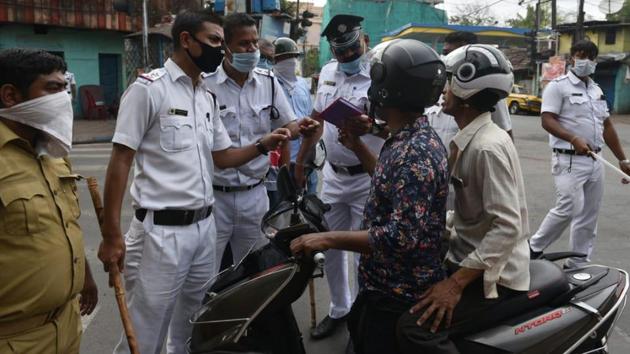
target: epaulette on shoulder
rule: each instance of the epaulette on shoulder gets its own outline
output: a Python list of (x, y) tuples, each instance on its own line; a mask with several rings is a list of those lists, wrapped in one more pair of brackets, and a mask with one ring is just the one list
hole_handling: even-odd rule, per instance
[(142, 74), (138, 76), (138, 82), (149, 84), (153, 82), (158, 80), (166, 74), (166, 70), (164, 68), (161, 68), (153, 70), (151, 72)]
[(551, 81), (555, 81), (557, 82), (562, 81), (568, 79), (568, 75), (562, 75), (560, 76), (559, 76), (551, 80)]
[(270, 76), (273, 77), (274, 75), (273, 71), (268, 69), (260, 68), (259, 69), (258, 67), (253, 69), (253, 72), (259, 74), (266, 76)]

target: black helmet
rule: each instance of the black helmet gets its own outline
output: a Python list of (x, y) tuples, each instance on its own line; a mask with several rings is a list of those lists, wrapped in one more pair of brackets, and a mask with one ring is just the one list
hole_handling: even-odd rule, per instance
[(280, 37), (273, 41), (273, 45), (275, 46), (275, 53), (274, 58), (277, 58), (282, 55), (300, 55), (299, 49), (295, 41), (289, 38), (285, 37)]
[(445, 67), (438, 55), (431, 47), (419, 41), (411, 39), (396, 39), (378, 45), (373, 49), (370, 76), (372, 81), (368, 94), (372, 107), (394, 107), (407, 111), (423, 112), (426, 107), (434, 105), (437, 101), (446, 83), (446, 74)]

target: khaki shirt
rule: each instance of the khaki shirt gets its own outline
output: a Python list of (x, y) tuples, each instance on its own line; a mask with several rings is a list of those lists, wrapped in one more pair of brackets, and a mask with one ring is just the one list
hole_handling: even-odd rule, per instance
[(484, 292), (486, 298), (494, 298), (498, 296), (496, 284), (518, 291), (529, 291), (530, 276), (529, 271), (529, 250), (528, 246), (529, 228), (524, 185), (518, 154), (509, 136), (491, 121), (490, 113), (485, 113), (475, 119), (455, 136), (451, 145), (451, 151), (457, 148), (459, 152), (452, 167), (451, 180), (456, 193), (455, 202), (454, 227), (457, 233), (451, 239), (447, 259), (463, 267), (484, 270)]
[(75, 181), (76, 176), (72, 175), (69, 162), (63, 159), (53, 159), (47, 156), (37, 157), (30, 143), (19, 137), (0, 121), (0, 324), (49, 313), (67, 302), (82, 290), (84, 281), (85, 262), (83, 238), (78, 222), (80, 212)]

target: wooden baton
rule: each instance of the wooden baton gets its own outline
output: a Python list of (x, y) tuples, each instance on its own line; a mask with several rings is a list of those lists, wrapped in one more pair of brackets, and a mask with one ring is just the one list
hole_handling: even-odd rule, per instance
[(310, 279), (308, 284), (309, 292), (310, 306), (311, 328), (315, 328), (316, 326), (316, 312), (315, 293), (314, 280)]
[[(121, 278), (120, 272), (117, 265), (115, 264), (110, 266), (109, 272), (113, 281), (116, 300), (121, 318), (125, 334), (127, 339), (131, 354), (140, 354), (138, 347), (136, 336), (128, 310), (125, 298), (125, 293)], [(103, 205), (98, 186), (97, 178), (93, 177), (87, 177), (87, 184), (93, 204), (101, 232), (102, 234), (103, 220)]]

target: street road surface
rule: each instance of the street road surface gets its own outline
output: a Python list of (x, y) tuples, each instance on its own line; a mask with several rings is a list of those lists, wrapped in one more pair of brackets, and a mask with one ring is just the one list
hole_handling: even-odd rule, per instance
[[(99, 287), (99, 304), (94, 314), (83, 319), (85, 331), (83, 336), (81, 352), (87, 354), (102, 354), (111, 353), (121, 334), (121, 325), (112, 289), (107, 288), (107, 277), (97, 256), (100, 234), (87, 187), (82, 181), (79, 188), (82, 211), (81, 223), (85, 235), (86, 253)], [(513, 116), (515, 138), (520, 157), (525, 181), (529, 211), (531, 232), (535, 232), (542, 219), (554, 202), (555, 194), (550, 169), (550, 150), (547, 144), (547, 134), (541, 129), (539, 116)], [(622, 186), (615, 174), (607, 172), (607, 179), (605, 183), (605, 193), (599, 220), (599, 229), (593, 261), (630, 271), (630, 220), (628, 211), (630, 196), (630, 186)], [(104, 176), (111, 149), (111, 144), (77, 145), (71, 154), (71, 158), (75, 171), (85, 176), (94, 176), (98, 178), (102, 190), (104, 183)], [(309, 354), (340, 354), (344, 353), (347, 336), (345, 329), (331, 338), (320, 341), (311, 341), (308, 335), (310, 316), (307, 294), (294, 304), (294, 309), (304, 335), (306, 347)], [(627, 309), (620, 319), (609, 342), (611, 353), (630, 353), (630, 309)], [(328, 304), (327, 283), (322, 279), (316, 279), (316, 292), (318, 321), (326, 315)], [(628, 155), (630, 155), (630, 120), (625, 122), (615, 121), (617, 130)], [(128, 194), (124, 202), (122, 222), (123, 232), (127, 229), (132, 213)], [(560, 240), (550, 248), (554, 251), (567, 250), (568, 236), (566, 232)], [(606, 148), (604, 155), (611, 162), (617, 161)]]

